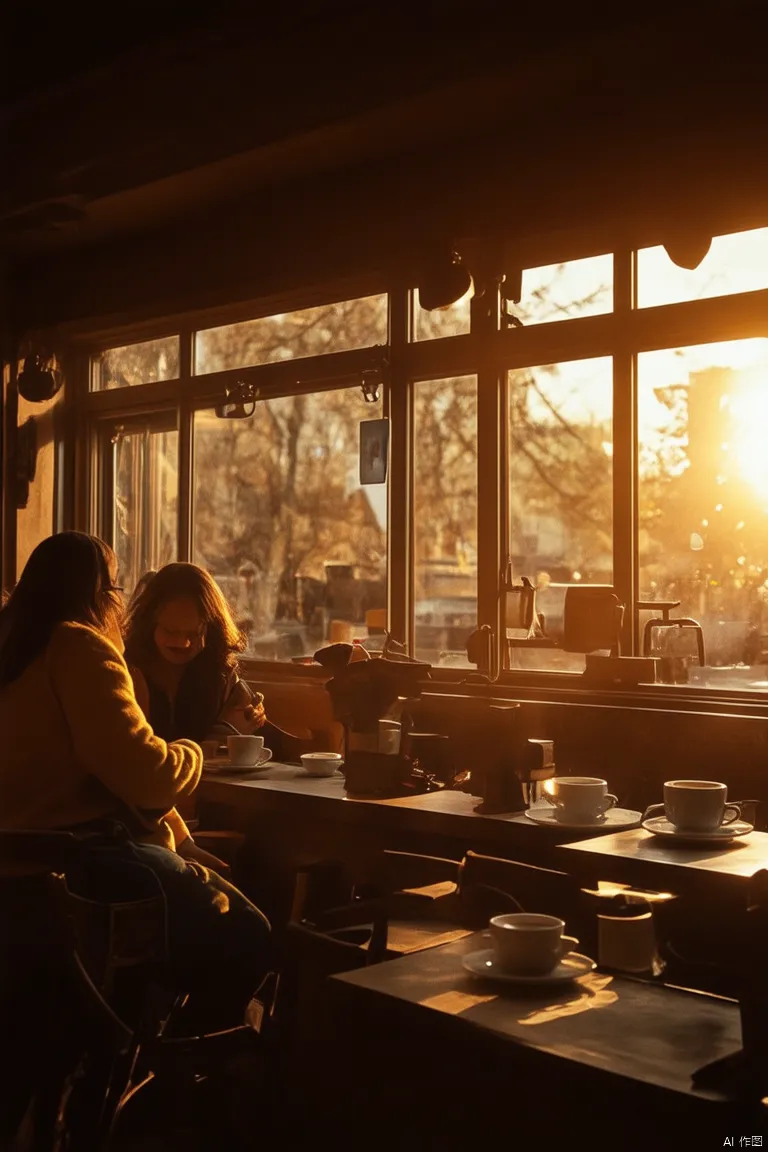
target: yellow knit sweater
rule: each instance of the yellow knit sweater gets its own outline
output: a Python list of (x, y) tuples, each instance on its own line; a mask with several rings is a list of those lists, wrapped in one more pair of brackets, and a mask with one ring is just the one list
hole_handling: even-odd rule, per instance
[(85, 624), (65, 623), (57, 627), (45, 652), (14, 682), (0, 690), (0, 827), (7, 829), (52, 829), (66, 827), (107, 816), (120, 816), (129, 810), (146, 831), (146, 838), (174, 847), (172, 827), (184, 829), (184, 822), (164, 819), (179, 799), (190, 794), (198, 784), (202, 766), (202, 750), (191, 741), (182, 740), (169, 744), (154, 734), (135, 698), (132, 681), (122, 654), (103, 634)]

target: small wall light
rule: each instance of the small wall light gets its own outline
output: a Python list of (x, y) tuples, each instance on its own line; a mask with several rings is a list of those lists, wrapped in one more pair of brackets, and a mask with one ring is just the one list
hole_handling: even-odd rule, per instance
[(421, 308), (428, 311), (447, 309), (465, 297), (472, 291), (473, 285), (472, 277), (462, 262), (461, 256), (456, 251), (450, 251), (430, 261), (421, 274), (418, 286), (419, 303)]
[(255, 411), (256, 402), (260, 393), (258, 388), (250, 382), (242, 381), (237, 381), (234, 385), (226, 390), (224, 403), (215, 407), (215, 415), (222, 419), (243, 419), (251, 417)]

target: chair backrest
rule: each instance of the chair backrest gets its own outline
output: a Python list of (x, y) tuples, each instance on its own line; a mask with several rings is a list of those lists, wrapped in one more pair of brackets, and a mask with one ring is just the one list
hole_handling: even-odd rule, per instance
[(521, 911), (546, 913), (563, 919), (569, 927), (578, 930), (582, 917), (583, 904), (578, 884), (567, 874), (514, 861), (482, 855), (469, 851), (463, 861), (461, 871), (461, 892), (474, 886), (480, 886), (496, 890), (513, 898)]
[(380, 885), (384, 894), (421, 889), (434, 885), (451, 884), (458, 886), (462, 867), (458, 861), (446, 858), (388, 850), (384, 850), (378, 860), (374, 870), (374, 880)]

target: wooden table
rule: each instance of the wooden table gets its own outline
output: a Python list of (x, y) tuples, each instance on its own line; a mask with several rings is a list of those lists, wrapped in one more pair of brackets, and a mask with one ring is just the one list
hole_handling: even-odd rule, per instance
[(545, 852), (551, 864), (551, 848), (555, 845), (595, 836), (593, 830), (577, 830), (537, 825), (523, 813), (480, 814), (475, 810), (481, 800), (463, 791), (450, 790), (393, 798), (353, 798), (346, 795), (344, 776), (311, 777), (300, 767), (277, 763), (256, 776), (220, 775), (204, 776), (197, 792), (202, 800), (228, 806), (244, 814), (269, 812), (284, 813), (316, 822), (324, 821), (457, 839), (467, 847), (475, 846), (522, 851), (526, 860)]
[[(749, 1119), (721, 1096), (692, 1088), (692, 1073), (703, 1064), (736, 1051), (741, 1047), (738, 1006), (731, 1001), (595, 973), (562, 990), (523, 996), (477, 980), (462, 970), (461, 956), (488, 943), (479, 933), (460, 942), (332, 978), (331, 1005), (344, 1049), (356, 1052), (354, 1088), (347, 1080), (347, 1091), (365, 1099), (365, 1109), (375, 1109), (379, 1088), (393, 1105), (421, 1089), (423, 1102), (438, 1082), (452, 1102), (446, 1138), (462, 1129), (461, 1111), (485, 1137), (507, 1134), (511, 1146), (540, 1147), (679, 1148), (684, 1133), (691, 1148), (692, 1126), (700, 1124), (719, 1148), (739, 1117), (746, 1131), (763, 1131), (768, 1116), (748, 1110)], [(436, 1107), (436, 1099), (424, 1105), (424, 1130), (430, 1132), (429, 1107)], [(535, 1141), (518, 1145), (513, 1137)], [(647, 1126), (663, 1123), (663, 1131)]]
[(555, 853), (560, 862), (555, 865), (577, 876), (581, 880), (593, 885), (598, 880), (608, 880), (683, 895), (699, 896), (711, 893), (742, 899), (746, 897), (750, 878), (768, 866), (768, 833), (754, 832), (726, 846), (704, 846), (672, 845), (642, 829), (635, 829), (560, 846)]

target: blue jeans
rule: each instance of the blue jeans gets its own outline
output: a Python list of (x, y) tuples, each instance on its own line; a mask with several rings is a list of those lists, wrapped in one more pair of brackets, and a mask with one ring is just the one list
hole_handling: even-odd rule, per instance
[(106, 835), (83, 841), (83, 866), (79, 876), (68, 879), (73, 890), (91, 899), (107, 902), (130, 901), (162, 895), (166, 903), (167, 945), (171, 976), (181, 992), (189, 993), (189, 1001), (184, 1013), (184, 1031), (193, 1034), (226, 1029), (243, 1023), (244, 1010), (270, 967), (270, 925), (266, 918), (238, 889), (214, 872), (194, 862), (188, 862), (165, 848), (132, 841), (120, 826), (105, 824)]

